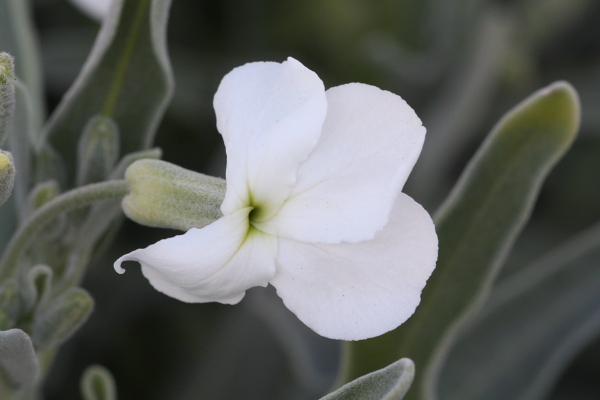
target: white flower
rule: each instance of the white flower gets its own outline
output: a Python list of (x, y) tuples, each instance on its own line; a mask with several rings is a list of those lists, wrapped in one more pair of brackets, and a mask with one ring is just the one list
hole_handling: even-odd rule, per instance
[(218, 302), (232, 304), (239, 302), (250, 287), (272, 284), (287, 307), (314, 331), (329, 338), (355, 340), (377, 336), (395, 328), (412, 315), (420, 300), (420, 293), (435, 266), (437, 255), (437, 238), (431, 218), (421, 206), (400, 191), (420, 153), (426, 131), (412, 109), (398, 96), (369, 85), (353, 83), (325, 90), (319, 77), (293, 58), (282, 63), (266, 62), (251, 63), (235, 69), (224, 77), (214, 98), (218, 129), (224, 138), (228, 158), (226, 195), (221, 207), (224, 217), (201, 229), (192, 228), (186, 233), (125, 255), (115, 262), (115, 269), (122, 274), (121, 262), (132, 259), (141, 263), (143, 273), (157, 290), (186, 302)]

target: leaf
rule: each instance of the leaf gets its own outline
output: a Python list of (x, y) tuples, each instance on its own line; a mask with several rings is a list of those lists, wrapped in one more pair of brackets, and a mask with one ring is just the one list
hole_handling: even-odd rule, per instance
[(21, 311), (20, 296), (19, 288), (14, 279), (10, 279), (0, 287), (0, 331), (14, 327), (14, 323)]
[(398, 400), (402, 399), (410, 387), (414, 377), (415, 371), (414, 363), (410, 359), (404, 358), (384, 368), (361, 377), (343, 386), (334, 392), (322, 398), (321, 400)]
[(23, 281), (20, 292), (24, 302), (24, 308), (29, 311), (37, 304), (44, 304), (50, 295), (50, 290), (52, 285), (53, 271), (49, 266), (41, 264), (35, 266), (28, 271)]
[(32, 330), (32, 337), (37, 349), (43, 349), (60, 344), (70, 337), (87, 319), (91, 313), (93, 308), (93, 300), (89, 294), (84, 290), (80, 288), (72, 288), (54, 300), (45, 308), (36, 313)]
[[(418, 376), (418, 390), (423, 390), (434, 351), (452, 336), (461, 322), (478, 309), (487, 296), (490, 285), (506, 255), (529, 216), (542, 182), (552, 167), (568, 149), (574, 138), (579, 124), (579, 104), (576, 92), (568, 83), (557, 82), (535, 93), (512, 110), (500, 120), (471, 161), (435, 218), (440, 244), (438, 263), (422, 294), (422, 300), (414, 315), (403, 325), (394, 331), (378, 338), (350, 344), (350, 363), (346, 375), (350, 379), (380, 367), (394, 357), (409, 356), (425, 373)], [(420, 392), (413, 390), (408, 397), (418, 399)], [(443, 359), (443, 353), (437, 352), (436, 359)]]
[(521, 400), (543, 398), (556, 382), (555, 378), (565, 368), (572, 357), (600, 333), (600, 223), (499, 284), (493, 291), (483, 310), (450, 347), (446, 360), (432, 384), (432, 392), (440, 399), (480, 400), (509, 399)]
[(40, 372), (39, 362), (38, 360), (30, 338), (26, 333), (19, 329), (12, 329), (5, 331), (0, 331), (0, 366), (3, 373), (1, 376), (7, 379), (10, 386), (15, 389), (34, 383), (38, 379)]
[(148, 148), (152, 142), (156, 129), (173, 92), (173, 79), (166, 48), (166, 27), (170, 0), (116, 0), (103, 24), (91, 53), (76, 81), (64, 97), (44, 130), (44, 134), (61, 154), (71, 174), (67, 181), (73, 184), (78, 139), (88, 121), (95, 115), (102, 115), (113, 119), (122, 133), (120, 147), (122, 154)]
[(93, 365), (86, 369), (82, 377), (80, 385), (81, 393), (84, 400), (116, 400), (116, 387), (111, 373), (104, 367), (97, 365)]

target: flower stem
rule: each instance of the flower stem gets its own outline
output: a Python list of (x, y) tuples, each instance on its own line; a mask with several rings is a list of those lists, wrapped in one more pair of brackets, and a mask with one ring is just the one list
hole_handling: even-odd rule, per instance
[(0, 262), (0, 283), (12, 275), (17, 267), (20, 258), (40, 230), (47, 224), (62, 213), (74, 210), (91, 204), (98, 201), (122, 197), (128, 194), (129, 190), (129, 184), (124, 180), (114, 180), (83, 186), (66, 192), (45, 204), (34, 212), (18, 229), (7, 246)]

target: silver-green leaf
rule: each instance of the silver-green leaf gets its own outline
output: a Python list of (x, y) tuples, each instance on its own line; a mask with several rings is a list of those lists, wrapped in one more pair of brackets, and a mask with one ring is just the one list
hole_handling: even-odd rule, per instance
[(556, 382), (555, 378), (566, 367), (573, 356), (600, 333), (600, 225), (598, 224), (497, 285), (480, 314), (466, 327), (448, 351), (448, 356), (433, 384), (432, 392), (436, 398), (446, 400), (499, 400), (503, 399), (526, 400), (543, 398)]
[(321, 400), (398, 400), (402, 399), (410, 387), (414, 377), (415, 371), (414, 363), (410, 359), (404, 358), (384, 368), (361, 377), (343, 386), (334, 392), (322, 398)]
[[(152, 142), (158, 124), (172, 95), (173, 79), (166, 48), (166, 27), (170, 0), (116, 0), (111, 9), (111, 14), (106, 17), (91, 53), (80, 74), (61, 102), (44, 130), (44, 134), (61, 154), (70, 171), (74, 171), (77, 149), (78, 138), (90, 118), (97, 115), (113, 118), (122, 133), (120, 147), (123, 154), (147, 148)], [(71, 185), (74, 179), (72, 174), (68, 178)]]
[(38, 310), (32, 329), (32, 339), (38, 349), (43, 349), (60, 344), (70, 337), (87, 319), (91, 313), (93, 308), (93, 300), (89, 294), (84, 290), (80, 288), (72, 288), (54, 300), (46, 307)]
[(14, 323), (21, 311), (20, 294), (18, 285), (14, 279), (10, 279), (1, 286), (0, 287), (0, 330), (6, 330), (14, 327)]
[(0, 379), (4, 378), (12, 389), (17, 389), (32, 384), (38, 379), (40, 372), (39, 362), (34, 349), (31, 339), (26, 333), (19, 329), (12, 329), (5, 331), (0, 331), (0, 365), (2, 372)]

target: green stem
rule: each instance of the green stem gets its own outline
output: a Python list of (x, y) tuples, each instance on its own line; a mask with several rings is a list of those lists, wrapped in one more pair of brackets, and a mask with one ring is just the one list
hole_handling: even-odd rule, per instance
[(129, 193), (129, 184), (124, 180), (114, 180), (88, 185), (68, 191), (45, 204), (37, 210), (22, 224), (9, 243), (0, 262), (0, 283), (12, 275), (17, 267), (20, 258), (40, 230), (51, 221), (63, 213), (77, 209), (91, 204), (98, 201), (123, 197)]

